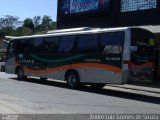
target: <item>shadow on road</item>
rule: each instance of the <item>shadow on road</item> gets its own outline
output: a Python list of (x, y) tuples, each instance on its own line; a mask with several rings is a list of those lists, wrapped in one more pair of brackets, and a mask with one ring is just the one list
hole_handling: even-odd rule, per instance
[[(91, 93), (99, 94), (109, 96), (116, 97), (120, 98), (133, 100), (138, 101), (150, 103), (156, 104), (160, 104), (160, 99), (159, 97), (155, 97), (144, 95), (137, 94), (135, 93), (131, 93), (125, 92), (114, 90), (107, 89), (105, 88), (106, 89), (95, 90), (88, 86), (83, 86), (77, 91), (81, 91)], [(26, 79), (28, 80), (23, 80), (23, 82), (29, 82), (31, 83), (44, 85), (58, 87), (68, 89), (70, 89), (66, 86), (68, 85), (64, 82), (63, 84), (63, 82), (51, 81), (43, 81), (39, 79), (31, 78)], [(10, 78), (13, 80), (19, 81), (15, 78)]]

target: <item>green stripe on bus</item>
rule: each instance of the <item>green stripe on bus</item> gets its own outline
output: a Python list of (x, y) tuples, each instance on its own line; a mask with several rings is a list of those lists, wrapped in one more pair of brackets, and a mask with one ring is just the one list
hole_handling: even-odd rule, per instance
[(51, 60), (46, 59), (38, 57), (37, 56), (32, 54), (31, 56), (36, 59), (40, 61), (46, 62), (50, 62), (54, 63), (59, 62), (63, 62), (72, 60), (84, 57), (86, 55), (78, 55), (66, 58), (63, 59)]
[(153, 58), (149, 56), (147, 57), (145, 57), (139, 56), (135, 54), (132, 55), (138, 58), (142, 58), (144, 59)]

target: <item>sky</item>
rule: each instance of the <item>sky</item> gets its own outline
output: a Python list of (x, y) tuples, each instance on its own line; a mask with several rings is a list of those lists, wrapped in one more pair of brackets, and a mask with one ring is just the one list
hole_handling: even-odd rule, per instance
[(5, 15), (9, 15), (16, 16), (20, 18), (20, 20), (24, 20), (26, 18), (33, 18), (35, 16), (41, 16), (46, 15), (51, 16), (52, 20), (55, 21), (56, 21), (57, 13), (57, 0), (0, 0), (0, 17), (3, 17)]

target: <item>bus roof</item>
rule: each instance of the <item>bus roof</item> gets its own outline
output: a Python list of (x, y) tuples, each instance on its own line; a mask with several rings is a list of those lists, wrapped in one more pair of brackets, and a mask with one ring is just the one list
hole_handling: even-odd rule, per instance
[(94, 33), (107, 32), (122, 31), (123, 31), (130, 28), (136, 28), (141, 29), (143, 28), (135, 27), (128, 27), (112, 28), (96, 28), (84, 27), (80, 27), (82, 28), (77, 28), (67, 29), (57, 30), (49, 31), (48, 34), (34, 35), (27, 36), (13, 37), (13, 39), (11, 40), (20, 39), (35, 38), (39, 37), (43, 37), (56, 36), (69, 35), (73, 34), (71, 35), (80, 34)]
[(56, 30), (48, 31), (47, 34), (59, 33), (66, 32), (70, 32), (81, 31), (92, 30), (96, 28), (86, 27), (81, 27), (79, 28), (74, 28), (66, 29)]

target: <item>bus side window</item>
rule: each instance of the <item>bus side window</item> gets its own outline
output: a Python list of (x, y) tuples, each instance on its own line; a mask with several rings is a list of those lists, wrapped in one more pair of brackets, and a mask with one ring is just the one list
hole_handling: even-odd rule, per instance
[(32, 41), (30, 43), (31, 53), (42, 53), (43, 51), (43, 38), (34, 38), (34, 39), (29, 41)]
[(47, 37), (45, 38), (44, 39), (44, 53), (57, 53), (59, 48), (59, 38), (57, 37)]
[(29, 48), (28, 43), (28, 39), (21, 39), (23, 40), (18, 40), (16, 43), (16, 48), (15, 52), (19, 54), (29, 53), (29, 49), (28, 46)]
[(65, 36), (60, 38), (60, 43), (59, 52), (62, 53), (74, 53), (75, 43), (75, 41), (76, 37), (74, 36)]
[(97, 53), (98, 51), (98, 40), (96, 35), (95, 34), (92, 34), (88, 35), (84, 35), (78, 36), (78, 40), (77, 44), (78, 42), (77, 48), (77, 52), (80, 53)]
[(115, 32), (111, 33), (104, 33), (100, 34), (100, 39), (99, 48), (99, 52), (105, 54), (121, 54), (123, 51), (124, 37), (124, 33), (122, 32)]

